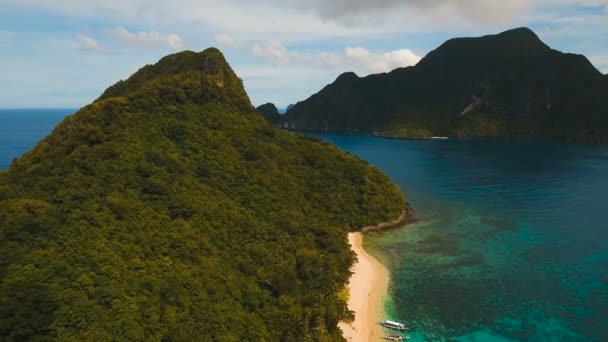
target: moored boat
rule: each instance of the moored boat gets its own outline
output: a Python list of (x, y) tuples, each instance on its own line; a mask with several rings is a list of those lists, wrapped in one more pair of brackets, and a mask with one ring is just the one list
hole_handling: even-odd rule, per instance
[(397, 330), (405, 330), (408, 328), (402, 323), (398, 322), (389, 320), (387, 320), (379, 322), (379, 324), (386, 328)]

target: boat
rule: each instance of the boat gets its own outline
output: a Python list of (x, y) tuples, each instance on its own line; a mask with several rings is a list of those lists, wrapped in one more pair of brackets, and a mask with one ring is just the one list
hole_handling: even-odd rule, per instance
[(385, 336), (384, 339), (394, 341), (401, 341), (408, 340), (410, 337), (406, 335), (387, 335), (389, 336)]
[(408, 328), (402, 323), (398, 322), (389, 320), (387, 320), (379, 322), (379, 324), (386, 328), (397, 330), (405, 330)]
[(433, 140), (448, 140), (449, 138), (450, 137), (440, 136), (434, 136), (430, 138)]

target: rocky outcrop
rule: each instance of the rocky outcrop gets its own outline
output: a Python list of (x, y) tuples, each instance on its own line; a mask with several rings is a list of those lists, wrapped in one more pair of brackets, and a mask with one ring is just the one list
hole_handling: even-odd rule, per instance
[(400, 217), (392, 221), (386, 222), (371, 226), (361, 228), (361, 232), (366, 232), (386, 230), (390, 229), (399, 228), (415, 221), (415, 210), (408, 204), (406, 204), (402, 213)]

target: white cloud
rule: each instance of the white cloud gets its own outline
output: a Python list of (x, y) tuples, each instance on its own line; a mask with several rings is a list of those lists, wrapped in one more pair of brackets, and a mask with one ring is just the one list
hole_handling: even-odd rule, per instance
[(350, 47), (345, 50), (345, 54), (348, 59), (368, 70), (368, 71), (377, 73), (390, 71), (399, 67), (411, 66), (416, 64), (422, 59), (409, 49), (402, 49), (379, 54), (373, 53), (362, 47)]
[(608, 74), (608, 54), (599, 54), (597, 55), (592, 55), (588, 56), (589, 59), (599, 71), (605, 74)]
[(168, 47), (174, 50), (179, 50), (183, 49), (183, 42), (181, 37), (175, 34), (165, 34), (154, 31), (133, 33), (121, 27), (111, 30), (106, 30), (105, 32), (112, 37), (122, 42), (134, 47), (141, 48)]
[(251, 51), (254, 56), (263, 58), (271, 60), (273, 63), (282, 64), (288, 64), (294, 59), (292, 53), (288, 53), (286, 47), (279, 42), (265, 41), (261, 41), (257, 42), (253, 42), (251, 46)]
[(325, 51), (302, 52), (290, 50), (279, 41), (262, 41), (240, 42), (228, 35), (221, 35), (220, 39), (216, 38), (216, 43), (223, 47), (235, 48), (271, 62), (276, 65), (286, 65), (305, 66), (320, 69), (331, 69), (354, 70), (362, 74), (385, 72), (401, 67), (415, 65), (421, 58), (408, 48), (381, 53), (373, 53), (362, 47), (349, 47), (340, 53)]
[(76, 36), (76, 40), (81, 50), (90, 51), (100, 50), (99, 49), (100, 47), (97, 41), (93, 38), (85, 34), (79, 34)]
[(237, 45), (236, 41), (231, 35), (225, 34), (216, 34), (214, 38), (215, 42), (222, 46), (233, 48), (237, 47)]
[(338, 64), (337, 56), (333, 54), (325, 52), (305, 53), (289, 50), (284, 44), (278, 41), (259, 40), (251, 41), (241, 41), (236, 39), (232, 36), (227, 34), (220, 34), (215, 36), (215, 42), (221, 47), (235, 49), (252, 55), (261, 59), (270, 61), (276, 65), (305, 65), (322, 67), (323, 65)]

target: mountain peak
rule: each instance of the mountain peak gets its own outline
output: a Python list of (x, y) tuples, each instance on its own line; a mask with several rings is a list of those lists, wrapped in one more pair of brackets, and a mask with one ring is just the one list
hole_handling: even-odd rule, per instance
[(541, 56), (545, 56), (553, 51), (530, 29), (523, 27), (510, 30), (497, 34), (488, 35), (480, 37), (474, 37), (454, 38), (447, 41), (437, 48), (429, 53), (418, 65), (421, 69), (435, 69), (450, 65), (457, 61), (471, 64), (471, 67), (475, 67), (480, 63), (486, 63), (492, 61), (497, 62), (500, 64), (511, 63)]
[(534, 48), (546, 51), (550, 49), (540, 38), (534, 31), (526, 27), (521, 27), (519, 28), (511, 29), (495, 35), (487, 36), (485, 37), (499, 41), (503, 45), (507, 45), (511, 44), (530, 49)]
[(188, 100), (198, 102), (215, 100), (233, 103), (244, 109), (253, 109), (243, 86), (242, 81), (234, 72), (218, 48), (208, 48), (200, 52), (184, 51), (169, 55), (164, 57), (154, 64), (144, 66), (126, 80), (122, 80), (109, 87), (96, 101), (100, 101), (115, 97), (128, 97), (150, 88), (167, 88), (172, 92), (181, 90), (187, 98), (183, 100), (181, 94), (179, 101)]
[(300, 102), (283, 118), (289, 127), (300, 130), (367, 131), (394, 137), (429, 137), (433, 134), (458, 137), (482, 136), (487, 137), (548, 137), (556, 139), (584, 141), (606, 141), (608, 137), (608, 123), (605, 98), (608, 87), (607, 80), (584, 56), (560, 52), (549, 47), (529, 28), (515, 28), (501, 33), (471, 38), (457, 38), (449, 40), (423, 58), (416, 66), (398, 69), (387, 74), (373, 75), (356, 80), (353, 73), (341, 75), (336, 81), (305, 101)]
[(345, 72), (338, 76), (338, 77), (336, 80), (336, 82), (350, 81), (354, 80), (359, 79), (358, 75), (354, 72)]
[(267, 108), (272, 110), (273, 111), (277, 111), (278, 113), (278, 110), (275, 104), (273, 103), (267, 102), (269, 103), (266, 103), (257, 107), (258, 109), (263, 108)]
[(531, 29), (527, 27), (520, 27), (516, 28), (510, 29), (496, 35), (497, 36), (516, 36), (534, 38), (539, 39), (536, 33)]
[(276, 106), (272, 103), (266, 103), (256, 108), (256, 111), (260, 113), (270, 122), (277, 125), (280, 120), (281, 116)]

